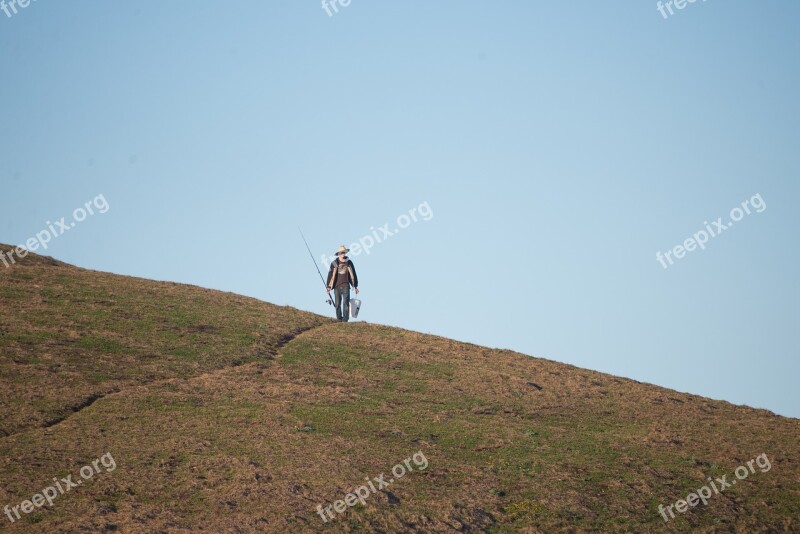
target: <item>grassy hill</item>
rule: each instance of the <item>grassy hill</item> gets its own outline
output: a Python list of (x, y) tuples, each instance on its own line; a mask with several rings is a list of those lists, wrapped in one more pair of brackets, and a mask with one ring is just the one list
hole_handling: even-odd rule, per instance
[[(84, 270), (32, 254), (9, 269), (0, 265), (0, 505), (12, 510), (0, 516), (0, 530), (11, 532), (103, 531), (146, 532), (419, 532), (686, 531), (800, 531), (800, 421), (541, 359), (366, 322), (338, 323), (325, 317), (228, 293)], [(673, 503), (724, 475), (733, 484), (683, 513)], [(28, 514), (19, 505), (49, 487), (58, 494)], [(658, 506), (672, 507), (675, 518), (665, 522)], [(360, 490), (363, 503), (346, 495)], [(79, 484), (66, 490), (68, 476)], [(734, 476), (743, 465), (745, 478)]]

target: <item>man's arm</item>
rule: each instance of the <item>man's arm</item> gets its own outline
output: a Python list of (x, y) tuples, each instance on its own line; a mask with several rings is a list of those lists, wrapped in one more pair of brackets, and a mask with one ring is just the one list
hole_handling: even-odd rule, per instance
[(335, 264), (331, 263), (329, 270), (327, 282), (326, 283), (326, 287), (328, 291), (332, 290), (333, 279), (335, 271)]
[(350, 261), (350, 268), (352, 269), (353, 277), (353, 284), (354, 288), (358, 289), (358, 280), (356, 272), (356, 270), (352, 261)]

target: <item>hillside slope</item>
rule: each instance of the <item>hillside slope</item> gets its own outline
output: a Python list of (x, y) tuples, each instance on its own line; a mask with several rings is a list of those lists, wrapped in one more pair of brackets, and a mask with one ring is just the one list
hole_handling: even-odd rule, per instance
[[(12, 267), (0, 267), (0, 502), (13, 510), (0, 516), (2, 531), (245, 532), (310, 531), (361, 532), (550, 532), (556, 530), (683, 531), (687, 529), (800, 531), (800, 421), (541, 359), (363, 322), (342, 324), (317, 315), (232, 294), (84, 270), (32, 254)], [(737, 483), (687, 511), (666, 522), (659, 511), (722, 476)], [(27, 514), (19, 505), (68, 475), (80, 483)], [(364, 504), (335, 504), (358, 489)], [(750, 460), (751, 468), (740, 481), (733, 473)], [(83, 479), (81, 469), (95, 461), (94, 475)]]

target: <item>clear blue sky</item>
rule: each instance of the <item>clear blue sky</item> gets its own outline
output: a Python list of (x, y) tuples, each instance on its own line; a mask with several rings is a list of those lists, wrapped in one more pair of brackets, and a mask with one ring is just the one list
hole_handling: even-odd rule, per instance
[[(317, 257), (353, 242), (426, 202), (434, 216), (414, 222), (354, 260), (362, 285), (362, 319), (518, 351), (796, 417), (800, 416), (800, 296), (797, 282), (800, 149), (800, 3), (708, 0), (694, 3), (664, 20), (653, 1), (587, 2), (380, 2), (356, 0), (330, 18), (317, 0), (217, 2), (68, 2), (38, 0), (9, 18), (0, 11), (0, 185), (0, 242), (19, 244), (101, 193), (111, 206), (53, 240), (45, 254), (91, 269), (222, 289), (329, 315), (321, 285), (296, 229), (301, 225)], [(656, 259), (757, 193), (766, 205), (665, 270)]]

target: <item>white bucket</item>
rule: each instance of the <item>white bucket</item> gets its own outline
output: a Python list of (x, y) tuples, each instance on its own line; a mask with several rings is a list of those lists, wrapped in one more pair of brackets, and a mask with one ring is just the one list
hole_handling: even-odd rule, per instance
[(361, 304), (361, 300), (359, 299), (351, 299), (349, 302), (350, 310), (350, 314), (353, 318), (357, 318), (360, 310)]

